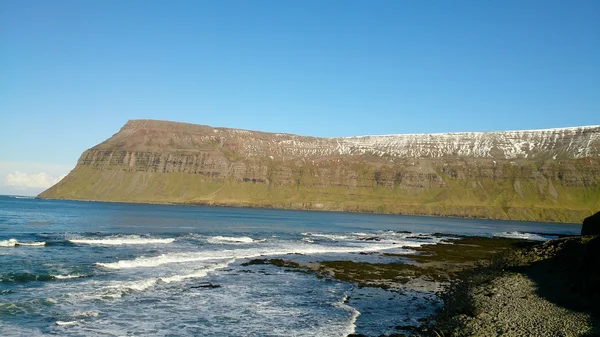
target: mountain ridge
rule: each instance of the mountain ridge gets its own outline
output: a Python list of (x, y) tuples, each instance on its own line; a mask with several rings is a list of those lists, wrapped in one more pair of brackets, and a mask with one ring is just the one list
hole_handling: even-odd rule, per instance
[(473, 132), (430, 134), (365, 136), (324, 138), (206, 126), (186, 123), (150, 120), (129, 120), (113, 137), (83, 152), (75, 168), (65, 179), (41, 194), (40, 198), (144, 202), (164, 202), (372, 212), (476, 217), (506, 219), (579, 222), (600, 206), (600, 126), (590, 126), (519, 131)]

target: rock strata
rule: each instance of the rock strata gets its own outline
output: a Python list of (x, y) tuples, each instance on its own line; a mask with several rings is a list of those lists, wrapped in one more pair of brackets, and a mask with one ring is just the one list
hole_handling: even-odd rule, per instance
[(164, 121), (134, 120), (126, 123), (121, 130), (105, 141), (83, 152), (72, 172), (57, 184), (41, 194), (42, 198), (155, 203), (176, 203), (391, 213), (507, 219), (576, 222), (600, 207), (600, 126), (524, 131), (321, 138), (213, 127)]

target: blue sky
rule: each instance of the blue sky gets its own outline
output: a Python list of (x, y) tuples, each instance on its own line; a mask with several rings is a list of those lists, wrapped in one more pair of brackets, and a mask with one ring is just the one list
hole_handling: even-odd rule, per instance
[(129, 119), (150, 118), (265, 131), (321, 136), (528, 129), (600, 124), (600, 1), (331, 1), (110, 1), (16, 1), (0, 0), (0, 193), (12, 193), (17, 190), (36, 193), (72, 169), (81, 152), (111, 136)]

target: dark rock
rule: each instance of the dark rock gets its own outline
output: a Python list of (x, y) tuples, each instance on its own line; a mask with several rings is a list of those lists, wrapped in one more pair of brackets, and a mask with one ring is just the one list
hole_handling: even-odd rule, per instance
[(208, 289), (220, 288), (221, 286), (221, 285), (209, 283), (205, 283), (197, 286), (191, 286), (191, 288), (210, 288)]
[(401, 330), (413, 332), (418, 330), (418, 327), (410, 325), (399, 325), (394, 328), (397, 330)]
[(600, 212), (598, 212), (593, 215), (584, 219), (583, 222), (582, 226), (581, 235), (600, 235)]
[(381, 239), (377, 237), (368, 237), (366, 238), (358, 238), (358, 240), (365, 241), (380, 241)]

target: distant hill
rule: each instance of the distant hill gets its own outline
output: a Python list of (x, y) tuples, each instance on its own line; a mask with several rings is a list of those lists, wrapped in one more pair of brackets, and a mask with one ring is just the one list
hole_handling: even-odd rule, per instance
[(592, 126), (523, 131), (452, 133), (321, 138), (223, 128), (155, 120), (133, 120), (126, 123), (118, 133), (83, 153), (74, 169), (62, 181), (40, 194), (39, 198), (160, 203), (179, 203), (412, 214), (524, 220), (578, 222), (600, 209), (600, 126)]

